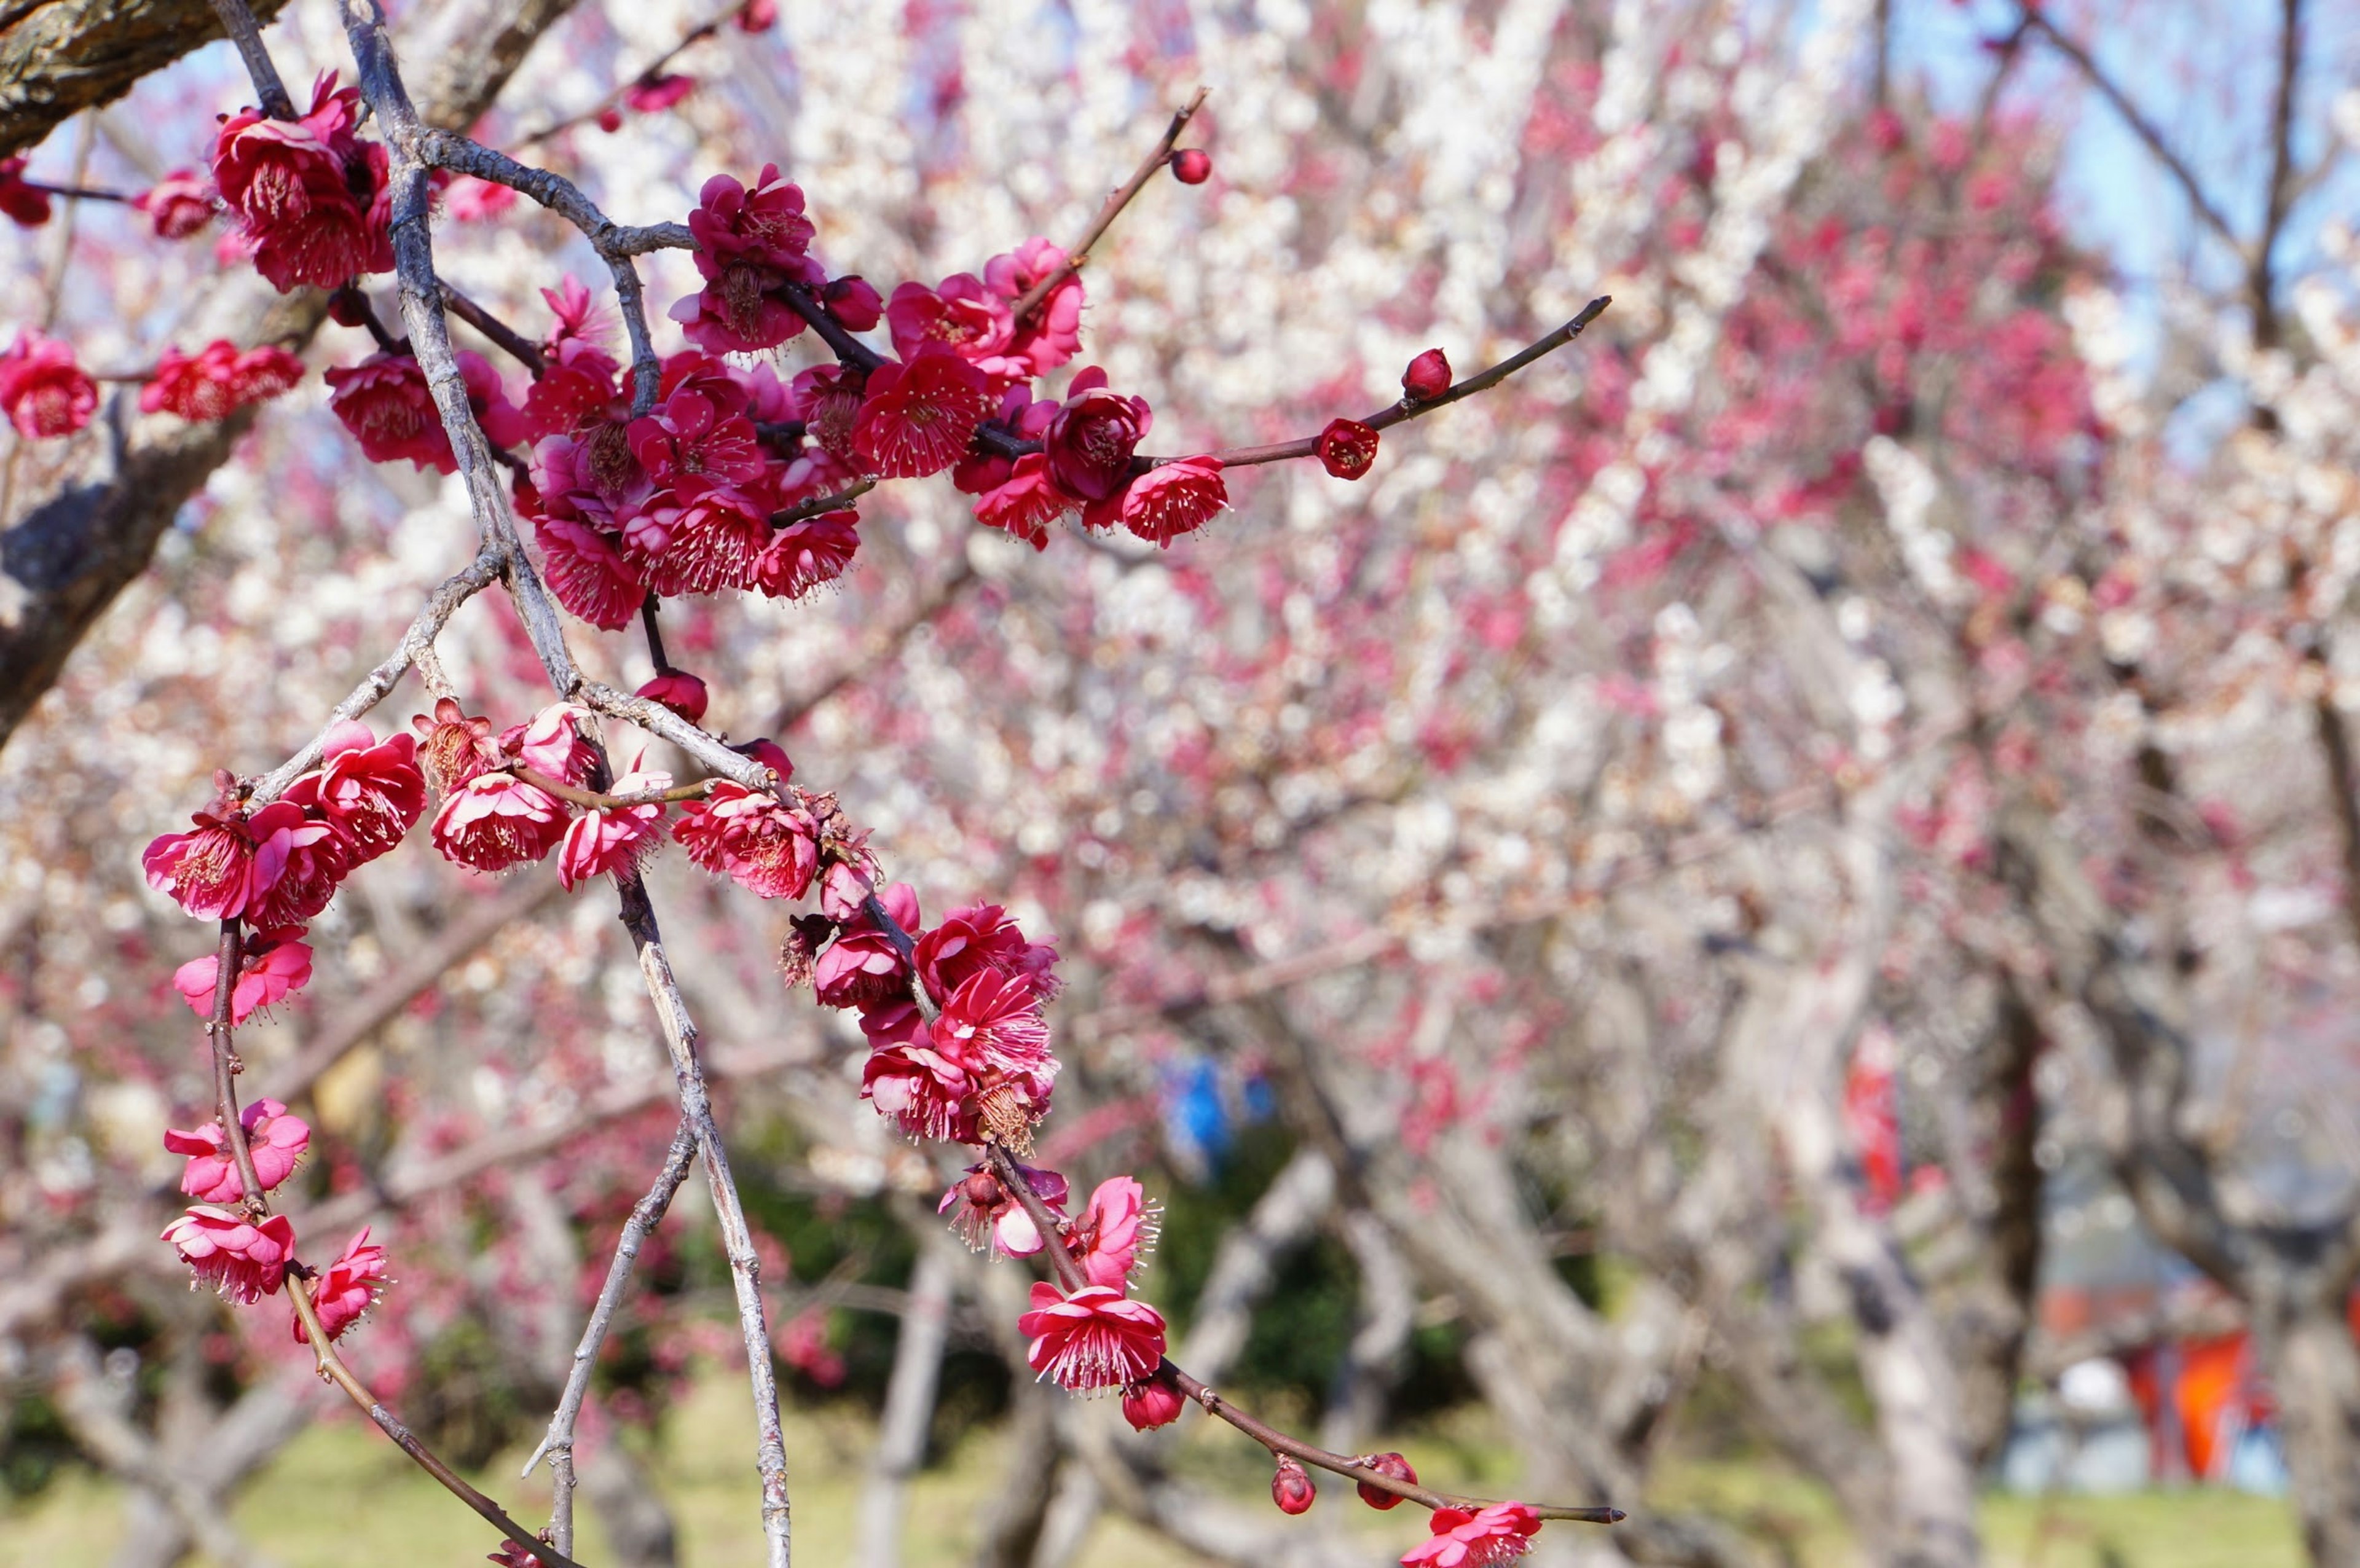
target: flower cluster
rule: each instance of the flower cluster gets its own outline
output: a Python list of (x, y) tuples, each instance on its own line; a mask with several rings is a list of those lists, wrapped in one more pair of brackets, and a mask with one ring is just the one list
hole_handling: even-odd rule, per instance
[(151, 379), (142, 388), (139, 403), (143, 412), (168, 412), (191, 422), (223, 420), (243, 407), (277, 397), (292, 388), (302, 377), (302, 363), (285, 349), (268, 344), (241, 352), (227, 340), (215, 340), (193, 355), (183, 354), (176, 348), (167, 348)]
[(258, 271), (283, 293), (305, 284), (333, 289), (358, 275), (392, 269), (388, 154), (384, 145), (357, 138), (361, 95), (357, 88), (337, 89), (333, 71), (319, 78), (310, 111), (295, 121), (273, 119), (258, 109), (246, 108), (222, 124), (211, 164), (221, 199), (239, 216)]
[[(422, 811), (426, 793), (410, 735), (399, 735), (380, 744), (366, 724), (349, 721), (333, 726), (324, 741), (322, 766), (298, 778), (279, 799), (254, 809), (227, 774), (216, 774), (217, 799), (194, 817), (194, 831), (160, 835), (147, 847), (142, 863), (149, 883), (199, 920), (241, 920), (249, 931), (232, 999), (233, 1023), (299, 989), (310, 977), (310, 949), (299, 939), (352, 870), (395, 846)], [(215, 961), (208, 956), (181, 966), (174, 985), (200, 1014), (210, 1014), (216, 1001)]]
[(28, 439), (50, 439), (71, 434), (87, 425), (97, 405), (96, 382), (78, 365), (70, 345), (28, 329), (21, 331), (7, 351), (0, 355), (0, 407), (19, 434)]
[(1032, 400), (1022, 387), (1010, 389), (990, 429), (1012, 441), (1038, 446), (1011, 458), (996, 451), (968, 458), (954, 473), (954, 484), (977, 497), (978, 520), (1045, 549), (1048, 526), (1071, 516), (1091, 529), (1120, 526), (1160, 546), (1198, 528), (1228, 502), (1218, 458), (1197, 456), (1163, 463), (1137, 473), (1136, 449), (1153, 423), (1147, 402), (1110, 392), (1104, 372), (1092, 366), (1073, 376), (1064, 400)]

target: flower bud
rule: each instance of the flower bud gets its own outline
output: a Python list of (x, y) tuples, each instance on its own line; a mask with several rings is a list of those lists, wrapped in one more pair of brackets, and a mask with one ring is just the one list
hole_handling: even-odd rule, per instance
[(331, 293), (327, 303), (328, 314), (337, 324), (353, 328), (362, 327), (369, 321), (372, 311), (366, 298), (357, 289), (340, 289)]
[(623, 115), (619, 110), (610, 106), (601, 111), (597, 116), (596, 122), (602, 131), (611, 134), (620, 131), (623, 124)]
[(1299, 1516), (1311, 1507), (1316, 1497), (1316, 1487), (1303, 1465), (1291, 1456), (1279, 1455), (1272, 1485), (1272, 1493), (1274, 1503), (1284, 1513)]
[(1317, 452), (1328, 474), (1347, 480), (1357, 480), (1369, 471), (1380, 444), (1379, 431), (1367, 425), (1341, 418), (1331, 420), (1318, 439)]
[[(1400, 1453), (1386, 1453), (1361, 1457), (1360, 1463), (1366, 1467), (1406, 1483), (1415, 1484), (1417, 1477), (1413, 1468)], [(1356, 1488), (1360, 1498), (1372, 1508), (1382, 1510), (1391, 1510), (1404, 1500), (1401, 1496), (1382, 1490), (1364, 1481), (1357, 1484)]]
[(1127, 1388), (1122, 1395), (1121, 1407), (1124, 1417), (1135, 1429), (1142, 1432), (1162, 1427), (1177, 1420), (1186, 1402), (1179, 1389), (1159, 1374)]
[(850, 332), (864, 332), (874, 328), (883, 316), (884, 304), (875, 288), (858, 276), (847, 276), (831, 280), (821, 292), (823, 299), (837, 321)]
[(650, 700), (673, 712), (691, 724), (700, 723), (707, 711), (709, 698), (705, 682), (686, 671), (666, 670), (639, 689), (635, 695)]
[(1452, 376), (1448, 358), (1440, 348), (1434, 348), (1425, 351), (1413, 359), (1403, 376), (1403, 385), (1406, 400), (1412, 403), (1429, 402), (1440, 397), (1450, 387)]
[(1199, 148), (1186, 148), (1175, 153), (1171, 160), (1172, 172), (1181, 183), (1196, 186), (1206, 181), (1212, 172), (1212, 162), (1207, 154)]
[(783, 749), (773, 740), (762, 738), (732, 748), (752, 760), (770, 767), (777, 773), (779, 782), (783, 783), (791, 779), (793, 773), (793, 765)]

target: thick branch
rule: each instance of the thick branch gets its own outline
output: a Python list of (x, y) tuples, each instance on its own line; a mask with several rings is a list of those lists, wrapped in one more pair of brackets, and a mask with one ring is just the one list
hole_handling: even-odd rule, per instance
[[(0, 32), (0, 158), (31, 148), (76, 112), (115, 101), (141, 78), (225, 35), (209, 0), (58, 0), (54, 3), (9, 6), (16, 18)], [(260, 0), (252, 9), (265, 22), (278, 14), (286, 0)]]

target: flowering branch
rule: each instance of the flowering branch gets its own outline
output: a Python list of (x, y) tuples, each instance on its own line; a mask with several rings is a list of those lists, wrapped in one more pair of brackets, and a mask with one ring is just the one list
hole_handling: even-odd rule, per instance
[(1127, 205), (1172, 158), (1180, 136), (1208, 94), (1208, 89), (1200, 85), (1186, 103), (1174, 114), (1161, 138), (1125, 184), (1110, 193), (1077, 243), (1066, 252), (1064, 261), (1045, 274), (1011, 305), (1011, 314), (1020, 324), (1032, 315), (1058, 285), (1080, 271), (1088, 260), (1090, 251)]
[(774, 528), (782, 528), (803, 520), (844, 509), (877, 486), (876, 479), (863, 479), (836, 493), (811, 498), (770, 515), (770, 521)]
[[(1592, 299), (1574, 318), (1515, 354), (1433, 397), (1417, 400), (1408, 397), (1357, 423), (1377, 431), (1425, 416), (1458, 401), (1487, 390), (1580, 335), (1612, 303), (1611, 296)], [(1221, 450), (1211, 454), (1225, 467), (1247, 466), (1320, 455), (1322, 437), (1313, 436), (1269, 445)], [(1134, 469), (1139, 471), (1184, 460), (1173, 457), (1142, 457), (1133, 459)]]
[[(1160, 1359), (1156, 1376), (1169, 1380), (1185, 1397), (1278, 1454), (1349, 1477), (1360, 1486), (1437, 1509), (1459, 1509), (1472, 1514), (1495, 1505), (1490, 1500), (1433, 1491), (1370, 1463), (1367, 1459), (1333, 1453), (1284, 1433), (1254, 1418), (1166, 1358)], [(1068, 1294), (1083, 1290), (1088, 1281), (1061, 1235), (1065, 1227), (1028, 1181), (1007, 1149), (996, 1140), (987, 1147), (986, 1157), (1002, 1191), (1013, 1196), (1048, 1244), (1045, 1248), (1049, 1268)], [(1627, 1517), (1623, 1510), (1609, 1507), (1527, 1506), (1539, 1519), (1604, 1524), (1618, 1523)]]
[[(313, 1275), (291, 1257), (292, 1231), (278, 1222), (291, 1251), (281, 1258), (290, 1304), (314, 1351), (320, 1375), (334, 1383), (421, 1468), (547, 1568), (578, 1568), (567, 1555), (548, 1548), (428, 1449), (363, 1385), (333, 1348), (332, 1338), (302, 1281)], [(265, 1182), (260, 1181), (237, 1101), (235, 1080), (242, 1067), (234, 1051), (232, 1012), (241, 957), (241, 933), (236, 918), (222, 921), (213, 1015), (206, 1025), (214, 1073), (217, 1118), (234, 1167), (242, 1184), (246, 1213), (257, 1223), (271, 1217)]]

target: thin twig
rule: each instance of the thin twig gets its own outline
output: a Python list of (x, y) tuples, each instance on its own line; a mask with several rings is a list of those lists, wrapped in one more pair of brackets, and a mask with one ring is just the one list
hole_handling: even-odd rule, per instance
[(2193, 172), (2167, 141), (2160, 130), (2139, 111), (2121, 87), (2106, 73), (2089, 52), (2053, 24), (2038, 5), (2026, 5), (2023, 22), (2047, 38), (2052, 45), (2110, 104), (2182, 190), (2193, 211), (2238, 256), (2247, 256), (2249, 248), (2232, 224), (2207, 195)]
[(605, 1281), (574, 1355), (565, 1388), (543, 1438), (519, 1474), (528, 1478), (545, 1454), (550, 1456), (553, 1480), (552, 1534), (556, 1548), (570, 1554), (573, 1549), (573, 1504), (575, 1483), (573, 1452), (577, 1418), (588, 1390), (592, 1372), (644, 1240), (661, 1220), (688, 1173), (697, 1150), (694, 1131), (684, 1119), (676, 1131), (656, 1181), (633, 1208), (618, 1238)]
[(760, 1264), (711, 1105), (696, 1049), (696, 1029), (675, 982), (644, 886), (635, 873), (620, 873), (621, 918), (630, 935), (671, 1054), (683, 1124), (694, 1131), (729, 1265), (757, 1417), (758, 1454), (768, 1568), (791, 1568), (791, 1512), (779, 1396), (760, 1288)]
[[(1424, 417), (1467, 397), (1484, 392), (1536, 361), (1578, 338), (1612, 303), (1611, 296), (1592, 299), (1576, 317), (1515, 354), (1457, 384), (1434, 398), (1414, 402), (1405, 398), (1358, 422), (1378, 430)], [(1225, 467), (1249, 466), (1317, 455), (1320, 438), (1315, 435), (1270, 445), (1224, 450), (1210, 453)], [(1179, 457), (1142, 457), (1133, 459), (1134, 473), (1177, 461)]]
[(1065, 278), (1078, 272), (1087, 262), (1091, 250), (1127, 205), (1170, 160), (1182, 133), (1207, 97), (1208, 89), (1200, 85), (1185, 106), (1175, 113), (1161, 138), (1126, 183), (1109, 194), (1076, 245), (1068, 251), (1065, 262), (1031, 286), (1011, 306), (1012, 319), (1021, 325)]
[(634, 87), (652, 84), (673, 60), (695, 44), (713, 35), (744, 9), (742, 4), (697, 26), (674, 45), (615, 88), (590, 108), (516, 138), (510, 146), (519, 148), (534, 146), (600, 117), (605, 113), (619, 104)]
[(871, 477), (858, 481), (840, 492), (810, 498), (771, 514), (769, 520), (773, 528), (783, 528), (808, 518), (844, 509), (877, 486), (878, 481)]
[(261, 38), (258, 24), (244, 0), (212, 0), (213, 9), (238, 51), (266, 114), (273, 119), (291, 121), (297, 118), (297, 110)]
[(302, 774), (321, 764), (327, 736), (338, 724), (362, 717), (388, 696), (410, 667), (429, 657), (434, 641), (457, 608), (498, 578), (502, 561), (496, 550), (486, 548), (467, 567), (439, 585), (405, 633), (395, 652), (373, 670), (351, 693), (335, 706), (321, 734), (281, 766), (254, 782), (246, 799), (257, 807), (277, 799)]
[(644, 805), (670, 803), (702, 798), (709, 792), (713, 780), (707, 779), (661, 789), (635, 791), (628, 794), (605, 793), (563, 783), (519, 763), (509, 769), (518, 778), (566, 802), (590, 810), (613, 810)]
[(537, 378), (546, 368), (545, 360), (538, 346), (443, 279), (440, 288), (446, 307), (529, 369)]

